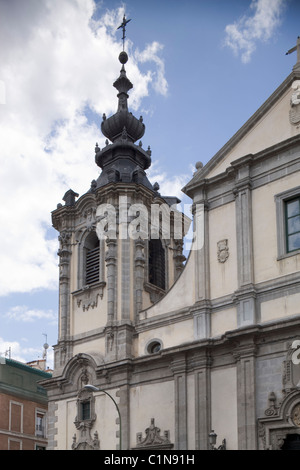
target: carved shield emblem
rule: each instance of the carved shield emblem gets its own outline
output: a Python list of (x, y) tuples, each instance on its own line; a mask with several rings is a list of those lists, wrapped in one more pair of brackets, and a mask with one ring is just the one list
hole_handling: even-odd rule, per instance
[(225, 263), (229, 256), (228, 240), (226, 239), (222, 240), (217, 243), (218, 252), (217, 250), (218, 261), (221, 263)]

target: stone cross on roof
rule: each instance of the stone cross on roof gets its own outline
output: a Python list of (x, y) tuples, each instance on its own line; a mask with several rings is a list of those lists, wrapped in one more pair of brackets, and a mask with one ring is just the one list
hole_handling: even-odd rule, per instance
[(300, 62), (300, 38), (298, 35), (297, 41), (297, 45), (289, 50), (289, 51), (286, 52), (286, 55), (288, 55), (296, 51), (297, 51), (297, 64), (299, 64)]

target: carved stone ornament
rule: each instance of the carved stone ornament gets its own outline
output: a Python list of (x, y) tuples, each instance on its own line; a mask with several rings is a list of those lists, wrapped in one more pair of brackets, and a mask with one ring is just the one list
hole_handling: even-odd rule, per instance
[(287, 445), (289, 438), (300, 436), (300, 398), (299, 375), (300, 377), (299, 364), (293, 364), (293, 354), (295, 350), (292, 343), (287, 345), (287, 350), (285, 360), (283, 361), (282, 382), (282, 396), (278, 401), (274, 391), (270, 392), (268, 398), (268, 406), (264, 413), (264, 417), (258, 419), (258, 437), (259, 449), (264, 450), (280, 450), (283, 446)]
[(90, 207), (83, 212), (83, 216), (85, 219), (85, 225), (87, 230), (90, 231), (95, 230), (96, 224), (96, 219), (95, 221), (96, 213), (96, 207)]
[[(280, 450), (284, 444), (289, 435), (300, 435), (300, 390), (295, 390), (287, 395), (282, 402), (276, 405), (276, 401), (271, 400), (273, 402), (270, 407), (270, 396), (269, 399), (269, 407), (265, 412), (265, 417), (258, 420), (258, 432), (259, 450)], [(269, 395), (273, 395), (273, 391), (272, 393)]]
[(294, 125), (297, 125), (300, 121), (300, 106), (298, 105), (294, 106), (296, 107), (291, 108), (289, 113), (290, 123)]
[[(79, 437), (77, 440), (77, 436), (78, 435), (74, 434), (73, 439), (72, 450), (98, 450), (100, 447), (97, 430), (94, 434), (94, 438), (91, 437), (91, 429), (96, 419), (95, 408), (95, 399), (93, 395), (90, 391), (83, 389), (82, 388), (78, 394), (77, 403), (77, 415), (74, 422), (76, 428), (79, 432)], [(90, 413), (89, 417), (82, 417), (82, 404), (88, 402), (90, 403)], [(88, 376), (85, 368), (83, 368), (81, 376), (81, 381), (84, 385)]]
[(142, 448), (143, 449), (169, 449), (173, 448), (173, 444), (169, 441), (169, 431), (164, 431), (164, 436), (160, 436), (160, 428), (156, 427), (154, 418), (152, 418), (150, 426), (144, 431), (146, 435), (144, 439), (142, 437), (142, 433), (137, 433), (137, 443), (136, 448), (138, 449)]
[(84, 439), (80, 438), (77, 442), (77, 437), (75, 433), (73, 437), (72, 450), (99, 450), (100, 448), (100, 443), (98, 433), (99, 432), (95, 431), (93, 439), (90, 436), (88, 439)]
[(77, 306), (79, 307), (81, 306), (84, 312), (85, 311), (90, 309), (88, 308), (90, 308), (94, 309), (98, 304), (98, 298), (99, 294), (98, 293), (94, 293), (94, 295), (90, 296), (82, 296), (82, 297), (77, 299)]
[(292, 411), (292, 420), (295, 425), (295, 426), (300, 427), (300, 404), (297, 404)]
[(83, 312), (90, 310), (88, 309), (93, 309), (97, 307), (99, 303), (99, 296), (102, 300), (104, 293), (104, 288), (106, 284), (105, 282), (99, 282), (96, 286), (92, 287), (87, 287), (77, 292), (73, 293), (73, 294), (76, 299), (77, 304), (78, 308), (82, 308)]
[(265, 411), (265, 415), (268, 416), (274, 416), (278, 415), (278, 412), (280, 407), (281, 406), (277, 405), (277, 400), (276, 396), (274, 392), (271, 392), (268, 398), (269, 406)]
[(297, 80), (293, 83), (292, 88), (293, 90), (291, 98), (291, 108), (289, 113), (290, 123), (294, 125), (298, 124), (300, 121), (300, 81), (298, 80)]
[(229, 240), (225, 239), (220, 241), (217, 243), (218, 252), (217, 250), (218, 261), (221, 263), (225, 263), (229, 256), (229, 252), (228, 241)]
[(283, 363), (283, 374), (282, 378), (283, 388), (283, 394), (284, 396), (288, 394), (292, 391), (298, 389), (300, 385), (300, 368), (298, 364), (294, 364), (293, 357), (295, 350), (292, 343), (288, 345), (288, 349), (285, 361)]

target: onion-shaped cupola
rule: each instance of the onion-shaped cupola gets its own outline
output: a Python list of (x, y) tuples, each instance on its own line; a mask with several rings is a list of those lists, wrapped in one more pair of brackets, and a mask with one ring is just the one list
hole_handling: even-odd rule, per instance
[(115, 81), (113, 85), (118, 91), (118, 108), (115, 114), (108, 118), (104, 114), (101, 126), (101, 131), (110, 141), (115, 142), (122, 139), (126, 133), (128, 141), (135, 142), (144, 135), (145, 129), (142, 118), (138, 119), (131, 113), (128, 110), (128, 99), (129, 97), (128, 92), (133, 86), (129, 79), (127, 77), (124, 65), (128, 60), (127, 53), (124, 51), (119, 54), (119, 60), (122, 65), (119, 78)]

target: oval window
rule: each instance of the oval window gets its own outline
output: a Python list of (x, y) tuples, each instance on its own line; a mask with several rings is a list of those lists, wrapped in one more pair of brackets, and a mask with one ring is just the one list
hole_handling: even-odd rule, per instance
[(160, 342), (158, 341), (154, 341), (150, 343), (147, 348), (147, 352), (150, 354), (152, 354), (156, 353), (160, 351), (162, 346)]

